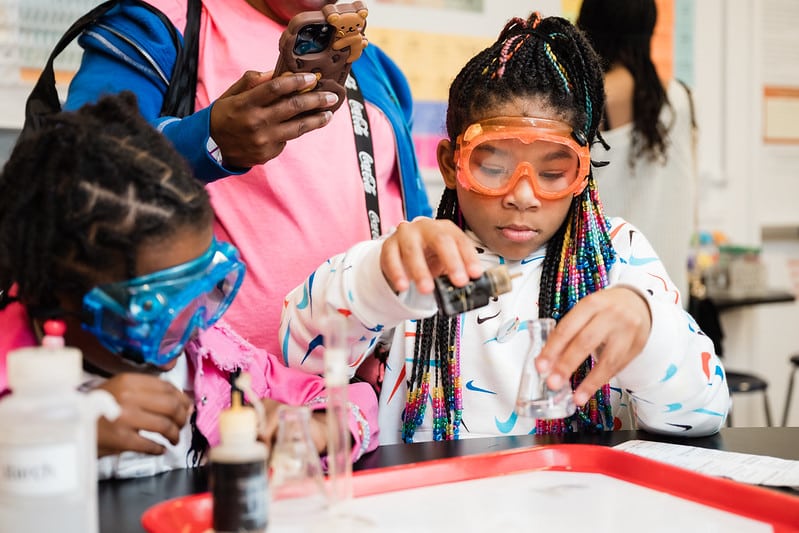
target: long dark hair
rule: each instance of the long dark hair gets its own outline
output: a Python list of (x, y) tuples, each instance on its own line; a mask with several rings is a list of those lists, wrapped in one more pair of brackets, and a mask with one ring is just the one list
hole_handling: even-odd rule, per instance
[(606, 73), (613, 65), (619, 64), (628, 69), (634, 79), (633, 102), (633, 149), (631, 155), (631, 162), (643, 155), (650, 160), (658, 160), (666, 157), (668, 125), (664, 124), (660, 117), (663, 106), (670, 106), (668, 99), (651, 57), (651, 42), (657, 19), (657, 11), (655, 0), (583, 0), (576, 24), (584, 33), (601, 58), (603, 69)]

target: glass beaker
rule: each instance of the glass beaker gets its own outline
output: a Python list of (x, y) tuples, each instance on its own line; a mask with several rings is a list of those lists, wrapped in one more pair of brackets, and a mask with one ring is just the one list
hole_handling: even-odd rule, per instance
[(281, 405), (277, 410), (278, 422), (277, 438), (271, 452), (269, 465), (270, 479), (270, 526), (285, 520), (289, 523), (295, 522), (300, 517), (310, 520), (315, 513), (324, 511), (327, 503), (326, 491), (320, 458), (310, 432), (311, 409), (306, 406), (297, 406)]
[(535, 360), (539, 355), (549, 336), (555, 327), (556, 321), (551, 318), (540, 318), (521, 322), (518, 327), (517, 334), (523, 334), (527, 345), (526, 354), (516, 401), (515, 410), (519, 416), (541, 419), (552, 419), (563, 418), (571, 415), (577, 410), (573, 400), (573, 392), (568, 381), (560, 390), (552, 390), (547, 386), (546, 381), (548, 374), (540, 375), (535, 366)]

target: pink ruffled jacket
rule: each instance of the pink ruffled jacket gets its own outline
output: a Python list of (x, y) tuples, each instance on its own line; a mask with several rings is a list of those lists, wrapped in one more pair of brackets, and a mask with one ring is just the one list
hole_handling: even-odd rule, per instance
[[(228, 379), (230, 372), (238, 368), (250, 373), (253, 392), (260, 398), (270, 398), (283, 403), (295, 405), (309, 405), (313, 410), (325, 409), (326, 393), (323, 378), (284, 366), (277, 357), (252, 345), (221, 321), (213, 327), (203, 332), (185, 347), (191, 368), (196, 369), (194, 376), (194, 391), (197, 415), (196, 420), (197, 427), (213, 447), (219, 442), (218, 420), (220, 413), (230, 405), (230, 385)], [(348, 390), (350, 409), (349, 425), (353, 438), (352, 460), (356, 461), (363, 454), (376, 448), (378, 444), (377, 399), (372, 387), (365, 383), (350, 384)], [(21, 305), (13, 303), (0, 312), (0, 322), (3, 326), (0, 336), (0, 393), (7, 390), (6, 361), (8, 352), (14, 349), (37, 345), (37, 340), (30, 326), (30, 321)]]

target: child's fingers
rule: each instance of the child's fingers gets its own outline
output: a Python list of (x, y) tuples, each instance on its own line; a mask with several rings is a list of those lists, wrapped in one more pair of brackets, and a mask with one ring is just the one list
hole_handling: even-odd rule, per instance
[(428, 294), (432, 292), (434, 287), (433, 279), (434, 275), (429, 268), (426, 241), (427, 235), (420, 232), (415, 232), (407, 238), (400, 241), (400, 250), (401, 261), (405, 271), (410, 281), (414, 282), (419, 293), (424, 294)]
[(397, 239), (392, 236), (385, 241), (382, 246), (380, 261), (381, 269), (386, 280), (394, 291), (398, 293), (409, 289), (409, 281), (405, 271), (401, 256)]
[(613, 336), (608, 339), (607, 343), (597, 348), (593, 353), (596, 360), (596, 365), (574, 392), (574, 400), (577, 405), (584, 405), (593, 394), (613, 377), (623, 366), (624, 355), (630, 350), (630, 339), (620, 336)]
[(466, 272), (469, 279), (475, 279), (481, 276), (485, 270), (480, 261), (480, 259), (474, 244), (464, 233), (463, 233), (457, 241), (460, 256), (463, 260)]

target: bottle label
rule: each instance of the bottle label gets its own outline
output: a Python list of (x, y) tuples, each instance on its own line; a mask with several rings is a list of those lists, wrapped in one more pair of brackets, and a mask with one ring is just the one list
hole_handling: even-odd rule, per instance
[(79, 485), (77, 443), (60, 443), (52, 445), (23, 448), (7, 446), (0, 447), (0, 493), (10, 495), (48, 496), (75, 491)]
[(267, 507), (268, 503), (267, 478), (264, 461), (257, 461), (250, 463), (237, 464), (221, 463), (211, 463), (210, 472), (213, 503), (213, 530), (218, 531), (264, 531), (267, 525)]

